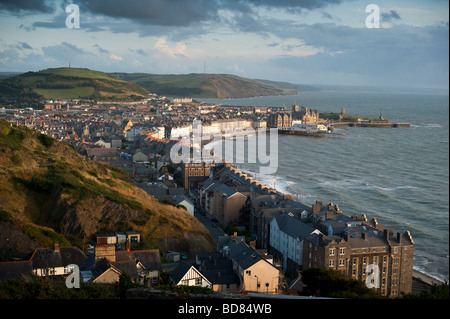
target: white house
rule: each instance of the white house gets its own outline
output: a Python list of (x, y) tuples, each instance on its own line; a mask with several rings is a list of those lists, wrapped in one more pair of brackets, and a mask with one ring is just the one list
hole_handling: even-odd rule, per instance
[(102, 139), (99, 139), (96, 143), (95, 141), (95, 145), (106, 148), (111, 148), (111, 144), (110, 142), (106, 142)]
[(149, 161), (148, 156), (141, 151), (139, 150), (138, 149), (134, 155), (133, 154), (133, 158), (132, 156), (133, 162), (144, 162), (144, 163)]
[(182, 261), (178, 265), (176, 269), (174, 270), (170, 276), (170, 279), (178, 286), (196, 286), (203, 287), (212, 288), (212, 284), (208, 280), (208, 279), (201, 274), (195, 267), (187, 263)]
[(183, 195), (179, 194), (174, 197), (174, 201), (175, 205), (182, 205), (187, 208), (186, 209), (189, 214), (194, 215), (194, 205), (190, 199)]
[(281, 212), (272, 219), (270, 223), (270, 237), (269, 245), (272, 252), (279, 257), (282, 257), (283, 263), (283, 270), (295, 274), (301, 267), (303, 263), (303, 243), (304, 237), (312, 233), (319, 233), (321, 232), (309, 224), (305, 223), (298, 219), (291, 213)]

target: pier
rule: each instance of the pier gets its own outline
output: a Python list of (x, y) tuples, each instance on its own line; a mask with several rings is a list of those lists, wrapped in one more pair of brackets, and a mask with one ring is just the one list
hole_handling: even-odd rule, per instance
[(336, 128), (341, 127), (367, 127), (386, 128), (408, 128), (410, 127), (410, 123), (402, 123), (380, 122), (368, 122), (363, 121), (359, 122), (340, 122), (330, 123), (330, 127)]

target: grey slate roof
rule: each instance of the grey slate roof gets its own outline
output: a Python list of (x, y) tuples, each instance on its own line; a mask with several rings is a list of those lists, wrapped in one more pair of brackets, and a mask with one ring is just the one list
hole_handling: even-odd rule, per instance
[(224, 184), (221, 184), (220, 186), (216, 188), (217, 191), (225, 195), (227, 198), (230, 197), (236, 193), (238, 192), (234, 189)]
[(312, 233), (316, 229), (310, 225), (290, 216), (285, 213), (279, 213), (274, 217), (281, 231), (293, 238), (298, 238), (301, 240), (306, 236)]
[(87, 258), (83, 251), (76, 247), (61, 247), (58, 252), (53, 249), (48, 249), (42, 248), (36, 249), (30, 260), (34, 269), (41, 268), (59, 267), (63, 267), (72, 264), (79, 264)]
[(193, 266), (187, 262), (181, 261), (173, 272), (171, 273), (170, 278), (176, 283), (180, 282), (180, 281), (184, 276), (190, 269)]
[(242, 269), (246, 269), (250, 267), (262, 259), (258, 252), (257, 252), (245, 243), (245, 242), (241, 242), (237, 244), (232, 243), (228, 252), (230, 257), (238, 264), (239, 264)]
[(153, 250), (139, 250), (133, 251), (133, 250), (129, 252), (125, 250), (121, 251), (116, 251), (115, 256), (116, 254), (116, 262), (129, 261), (139, 262), (147, 269), (155, 270), (159, 270), (161, 266), (160, 254), (158, 248)]

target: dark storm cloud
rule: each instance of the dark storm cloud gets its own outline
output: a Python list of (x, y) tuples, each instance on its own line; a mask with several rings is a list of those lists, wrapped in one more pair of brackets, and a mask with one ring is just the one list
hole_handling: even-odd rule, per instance
[(255, 14), (255, 9), (262, 7), (268, 8), (295, 9), (314, 9), (326, 7), (330, 4), (339, 4), (345, 0), (235, 0), (231, 1), (217, 0), (150, 0), (146, 1), (136, 0), (122, 1), (124, 0), (99, 0), (95, 1), (83, 0), (79, 0), (77, 3), (82, 11), (86, 10), (94, 14), (99, 14), (114, 18), (126, 18), (142, 24), (168, 26), (188, 26), (194, 23), (209, 21), (220, 21), (219, 10), (228, 10), (237, 14), (244, 15), (251, 21), (251, 17)]
[(381, 14), (382, 20), (388, 22), (392, 22), (394, 20), (401, 20), (401, 18), (399, 14), (394, 10), (391, 10), (387, 13), (383, 13)]
[(16, 13), (27, 11), (38, 12), (48, 13), (53, 11), (53, 7), (48, 5), (48, 1), (42, 0), (0, 0), (0, 10), (4, 10)]
[(325, 7), (331, 4), (340, 4), (344, 0), (247, 0), (247, 2), (257, 6), (263, 6), (271, 8), (288, 8), (307, 9), (311, 10)]
[(188, 26), (194, 22), (210, 20), (217, 14), (218, 9), (218, 5), (217, 1), (205, 0), (174, 0), (170, 1), (162, 0), (151, 0), (147, 1), (133, 0), (126, 1), (120, 0), (104, 0), (92, 1), (82, 0), (77, 2), (81, 11), (86, 10), (94, 14), (99, 14), (114, 18), (124, 18), (133, 20), (136, 22), (144, 24), (168, 26)]

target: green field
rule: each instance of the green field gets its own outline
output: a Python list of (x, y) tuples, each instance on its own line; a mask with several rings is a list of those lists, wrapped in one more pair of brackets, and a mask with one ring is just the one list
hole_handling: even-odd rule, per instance
[(137, 84), (117, 79), (108, 74), (102, 72), (78, 68), (54, 68), (35, 72), (29, 72), (0, 80), (0, 102), (15, 100), (20, 103), (31, 101), (35, 102), (44, 99), (81, 98), (85, 98), (101, 100), (109, 99), (114, 100), (137, 100), (142, 98), (148, 96), (149, 92)]
[(78, 98), (82, 97), (91, 96), (95, 91), (96, 90), (92, 87), (77, 87), (79, 88), (67, 89), (35, 89), (34, 91), (40, 94), (48, 99), (53, 99), (74, 98)]
[(174, 74), (164, 75), (141, 73), (111, 73), (115, 78), (136, 83), (150, 92), (171, 97), (213, 98), (233, 98), (274, 95), (287, 95), (296, 94), (296, 90), (281, 88), (273, 84), (257, 80), (248, 79), (228, 74)]
[(93, 79), (114, 79), (113, 77), (106, 73), (101, 72), (87, 69), (85, 68), (68, 68), (62, 67), (64, 68), (52, 68), (44, 70), (39, 72), (41, 74), (49, 74), (65, 76), (70, 77), (88, 78)]

